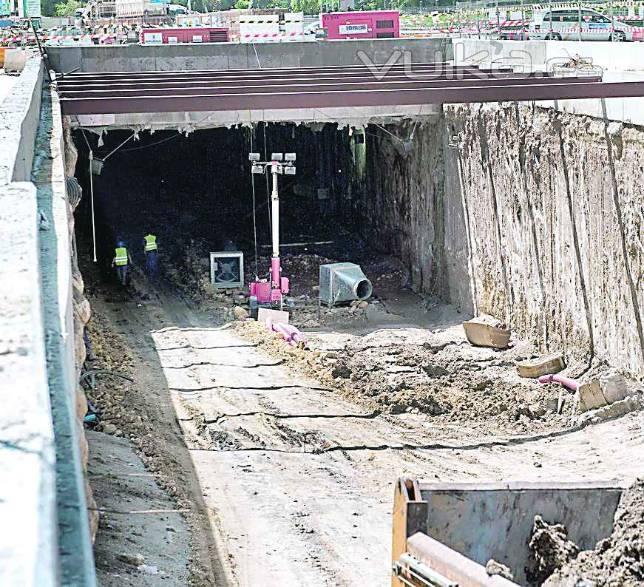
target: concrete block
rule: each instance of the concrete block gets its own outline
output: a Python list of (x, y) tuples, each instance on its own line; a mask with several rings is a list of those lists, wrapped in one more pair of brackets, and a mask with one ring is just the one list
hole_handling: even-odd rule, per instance
[(463, 322), (463, 326), (467, 340), (473, 345), (477, 346), (490, 347), (498, 349), (504, 349), (508, 347), (511, 335), (511, 331), (504, 326), (499, 320), (487, 315), (482, 315), (467, 321)]
[(602, 407), (624, 399), (627, 395), (628, 391), (626, 381), (622, 375), (615, 371), (609, 371), (598, 378), (581, 384), (578, 391), (580, 410), (585, 411)]
[(6, 49), (4, 56), (4, 69), (6, 73), (19, 73), (23, 71), (27, 62), (27, 61), (31, 54), (27, 51), (23, 49)]
[(265, 308), (260, 308), (258, 311), (258, 322), (266, 323), (270, 321), (274, 323), (280, 323), (289, 324), (289, 313), (285, 311), (282, 311)]
[(623, 416), (634, 411), (642, 409), (644, 402), (641, 396), (634, 395), (605, 406), (581, 414), (575, 421), (575, 425), (582, 426), (589, 424), (597, 424), (609, 420)]
[(533, 359), (529, 359), (518, 363), (517, 368), (518, 373), (521, 377), (528, 378), (536, 378), (540, 376), (557, 373), (565, 367), (565, 362), (561, 353), (555, 353)]
[(578, 389), (580, 410), (585, 411), (597, 408), (606, 405), (606, 401), (602, 393), (599, 382), (597, 379), (581, 384)]

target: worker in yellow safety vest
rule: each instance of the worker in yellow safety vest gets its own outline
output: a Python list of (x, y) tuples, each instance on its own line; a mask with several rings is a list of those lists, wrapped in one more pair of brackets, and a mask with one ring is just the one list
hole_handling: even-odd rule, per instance
[(117, 246), (115, 249), (115, 255), (112, 261), (112, 267), (116, 267), (116, 272), (120, 283), (124, 286), (127, 284), (128, 270), (131, 259), (128, 251), (123, 241), (118, 241)]
[(156, 235), (149, 233), (144, 236), (144, 249), (146, 260), (146, 270), (149, 277), (153, 279), (156, 278), (158, 270), (158, 244)]

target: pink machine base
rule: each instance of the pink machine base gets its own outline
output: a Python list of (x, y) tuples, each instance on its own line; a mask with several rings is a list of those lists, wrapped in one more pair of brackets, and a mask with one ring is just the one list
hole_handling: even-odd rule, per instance
[(288, 294), (289, 290), (289, 279), (285, 277), (280, 277), (280, 287), (274, 289), (271, 282), (267, 280), (255, 281), (250, 283), (250, 295), (256, 297), (258, 304), (271, 304), (281, 302), (283, 295)]

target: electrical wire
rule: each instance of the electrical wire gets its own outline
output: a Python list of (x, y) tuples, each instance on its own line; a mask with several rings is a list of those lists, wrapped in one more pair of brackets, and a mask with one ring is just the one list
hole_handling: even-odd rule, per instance
[(179, 137), (183, 136), (179, 131), (177, 133), (171, 136), (154, 143), (131, 148), (127, 149), (123, 149), (122, 152), (130, 152), (144, 149), (156, 146), (170, 141)]
[(136, 132), (134, 132), (122, 142), (114, 149), (104, 157), (103, 156), (103, 161), (105, 161), (112, 155), (116, 152), (124, 145), (132, 139), (136, 134)]

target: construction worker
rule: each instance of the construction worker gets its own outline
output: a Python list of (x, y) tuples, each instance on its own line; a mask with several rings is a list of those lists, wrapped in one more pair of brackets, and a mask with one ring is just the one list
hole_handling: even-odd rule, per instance
[(149, 233), (144, 236), (144, 249), (146, 260), (146, 270), (150, 278), (156, 278), (158, 267), (158, 244), (156, 235)]
[(116, 267), (117, 276), (120, 282), (124, 287), (127, 283), (127, 278), (129, 263), (131, 263), (131, 259), (128, 251), (123, 241), (119, 240), (115, 249), (115, 255), (112, 262), (112, 267)]

